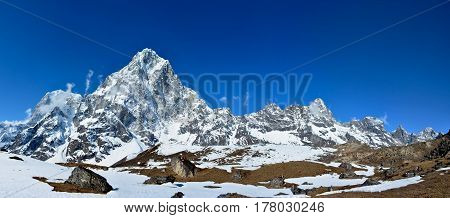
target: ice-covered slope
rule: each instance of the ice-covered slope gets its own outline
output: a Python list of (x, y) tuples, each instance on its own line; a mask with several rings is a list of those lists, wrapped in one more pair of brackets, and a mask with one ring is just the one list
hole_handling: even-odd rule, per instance
[[(133, 57), (129, 64), (117, 72), (110, 75), (93, 93), (83, 97), (77, 94), (61, 91), (50, 92), (37, 104), (30, 117), (20, 125), (12, 125), (0, 124), (0, 143), (12, 152), (31, 156), (38, 159), (56, 162), (65, 161), (82, 161), (109, 165), (133, 153), (138, 153), (159, 142), (165, 146), (221, 146), (276, 145), (299, 145), (317, 147), (331, 147), (351, 141), (357, 141), (375, 147), (402, 145), (408, 143), (398, 134), (390, 133), (384, 129), (384, 123), (377, 118), (369, 117), (345, 123), (336, 121), (332, 113), (321, 99), (317, 99), (306, 106), (292, 105), (283, 110), (274, 104), (270, 104), (260, 111), (242, 116), (234, 116), (228, 108), (212, 109), (192, 90), (182, 85), (168, 61), (158, 56), (153, 50), (145, 49)], [(437, 136), (435, 132), (428, 129), (417, 136), (417, 140), (423, 140)]]

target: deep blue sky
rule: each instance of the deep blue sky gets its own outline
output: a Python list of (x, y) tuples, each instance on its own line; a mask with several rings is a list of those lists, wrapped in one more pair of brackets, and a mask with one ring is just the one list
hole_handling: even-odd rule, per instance
[[(439, 3), (444, 0), (410, 1), (403, 0), (367, 1), (354, 0), (334, 1), (227, 1), (218, 4), (207, 1), (87, 1), (7, 1), (132, 56), (138, 51), (146, 47), (154, 49), (163, 57), (170, 60), (176, 72), (194, 75), (205, 73), (257, 73), (262, 75), (282, 72)], [(344, 121), (369, 115), (380, 117), (387, 116), (389, 130), (402, 123), (411, 132), (429, 126), (446, 133), (450, 125), (450, 3), (370, 38), (353, 45), (296, 71), (298, 74), (311, 73), (313, 78), (304, 99), (306, 103), (318, 97), (323, 98), (338, 120)], [(0, 2), (0, 120), (18, 120), (24, 118), (26, 109), (33, 107), (46, 92), (65, 88), (67, 82), (76, 83), (74, 92), (84, 93), (86, 75), (89, 69), (96, 71), (93, 78), (114, 72), (129, 63), (129, 58), (118, 54), (35, 18)], [(95, 78), (90, 91), (94, 90), (98, 83)]]

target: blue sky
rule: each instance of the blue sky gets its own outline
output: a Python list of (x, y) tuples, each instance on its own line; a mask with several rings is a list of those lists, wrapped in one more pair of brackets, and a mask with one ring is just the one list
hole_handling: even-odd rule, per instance
[[(443, 1), (432, 0), (424, 1), (371, 1), (347, 0), (337, 1), (227, 1), (212, 3), (205, 1), (66, 1), (7, 1), (11, 3), (109, 46), (131, 56), (146, 47), (154, 49), (163, 57), (170, 60), (176, 72), (197, 76), (204, 73), (220, 74), (227, 73), (264, 75), (283, 72), (287, 70), (433, 6)], [(344, 121), (369, 115), (388, 118), (387, 129), (391, 130), (401, 124), (410, 131), (417, 131), (429, 126), (446, 133), (450, 127), (450, 24), (450, 3), (412, 19), (314, 62), (293, 72), (298, 74), (311, 73), (313, 78), (304, 97), (306, 103), (318, 97), (323, 98), (338, 120)], [(27, 14), (3, 3), (0, 2), (0, 72), (0, 120), (18, 120), (26, 117), (25, 110), (33, 107), (46, 92), (58, 89), (65, 89), (67, 83), (75, 83), (74, 92), (84, 93), (86, 76), (90, 69), (94, 71), (90, 92), (98, 85), (97, 76), (106, 76), (126, 65), (130, 59)], [(285, 104), (284, 99), (279, 97), (277, 104)]]

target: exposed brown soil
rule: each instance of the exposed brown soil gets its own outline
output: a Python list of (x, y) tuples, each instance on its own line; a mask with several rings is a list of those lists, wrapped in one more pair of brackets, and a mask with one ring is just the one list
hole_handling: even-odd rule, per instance
[[(440, 157), (429, 158), (432, 151), (442, 144), (450, 145), (450, 135), (447, 134), (437, 139), (427, 142), (423, 142), (405, 146), (395, 146), (376, 149), (371, 148), (367, 145), (355, 143), (348, 143), (337, 147), (337, 151), (333, 154), (322, 158), (322, 161), (327, 162), (333, 161), (342, 162), (355, 162), (366, 165), (375, 166), (394, 167), (413, 162), (420, 162), (432, 159), (436, 159)], [(440, 158), (446, 157), (444, 156)]]
[(215, 168), (209, 169), (199, 169), (195, 176), (190, 178), (183, 178), (175, 175), (170, 168), (162, 169), (152, 168), (154, 169), (131, 169), (130, 172), (148, 176), (165, 176), (172, 175), (176, 177), (176, 181), (181, 182), (197, 182), (212, 181), (217, 183), (236, 182), (243, 184), (263, 185), (259, 182), (266, 182), (274, 178), (283, 176), (286, 178), (292, 178), (314, 176), (329, 173), (341, 173), (345, 170), (338, 168), (325, 166), (325, 165), (316, 163), (301, 161), (294, 162), (265, 165), (256, 170), (241, 170), (243, 177), (240, 181), (233, 180), (233, 174), (223, 170)]
[[(408, 173), (422, 176), (422, 182), (404, 187), (375, 193), (361, 192), (347, 192), (338, 194), (323, 196), (326, 197), (340, 197), (361, 198), (365, 197), (378, 198), (424, 198), (428, 197), (439, 198), (450, 198), (450, 180), (448, 172), (435, 171), (438, 169), (450, 165), (450, 159), (448, 151), (448, 147), (450, 143), (450, 136), (448, 132), (447, 134), (437, 139), (432, 141), (413, 144), (413, 145), (373, 149), (365, 145), (357, 144), (348, 144), (340, 146), (335, 154), (322, 159), (322, 161), (338, 161), (355, 162), (368, 165), (390, 167), (393, 173), (387, 177), (385, 170), (377, 169), (371, 178), (377, 180), (396, 180), (405, 178)], [(319, 194), (324, 190), (317, 190), (315, 194)], [(334, 190), (342, 190), (342, 187)], [(352, 187), (344, 187), (345, 190)]]
[(450, 174), (445, 172), (441, 172), (437, 171), (426, 175), (422, 178), (424, 181), (404, 187), (385, 191), (372, 193), (366, 192), (349, 192), (323, 196), (321, 197), (332, 198), (450, 198)]
[(82, 167), (91, 169), (102, 170), (106, 171), (110, 168), (103, 166), (96, 165), (83, 163), (67, 162), (69, 163), (56, 163), (56, 164), (67, 167)]
[(158, 154), (158, 150), (159, 146), (157, 145), (141, 153), (134, 158), (129, 160), (125, 159), (123, 159), (120, 161), (112, 165), (111, 167), (142, 167), (147, 166), (148, 161), (161, 162), (169, 162), (170, 158), (174, 156), (180, 156), (193, 162), (200, 161), (202, 157), (206, 156), (210, 151), (211, 153), (211, 149), (207, 148), (201, 151), (193, 153), (185, 151), (166, 156)]

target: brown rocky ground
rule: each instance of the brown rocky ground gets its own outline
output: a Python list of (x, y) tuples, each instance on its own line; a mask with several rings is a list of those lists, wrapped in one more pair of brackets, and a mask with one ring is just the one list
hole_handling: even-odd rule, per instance
[[(246, 184), (263, 185), (259, 182), (266, 182), (274, 178), (279, 177), (292, 178), (313, 176), (330, 173), (341, 173), (345, 170), (339, 168), (329, 167), (322, 164), (303, 161), (299, 161), (297, 162), (291, 162), (275, 164), (265, 165), (256, 170), (245, 170), (233, 169), (231, 173), (230, 173), (225, 170), (215, 168), (207, 169), (199, 169), (199, 170), (194, 177), (184, 178), (176, 175), (170, 168), (160, 169), (155, 168), (151, 169), (131, 169), (130, 172), (148, 176), (168, 176), (170, 175), (175, 176), (177, 182), (197, 182), (212, 181), (218, 183), (232, 182)], [(242, 175), (242, 179), (236, 180), (234, 175), (238, 172)]]
[[(450, 133), (435, 140), (406, 146), (393, 147), (374, 149), (362, 144), (351, 143), (339, 146), (334, 154), (322, 158), (320, 162), (335, 162), (354, 163), (372, 166), (376, 166), (375, 175), (369, 177), (374, 180), (395, 180), (418, 175), (422, 176), (422, 182), (401, 188), (374, 193), (356, 192), (349, 192), (323, 196), (319, 196), (319, 194), (329, 191), (329, 187), (322, 187), (307, 191), (308, 195), (314, 197), (344, 197), (357, 198), (372, 197), (376, 198), (413, 197), (450, 197), (450, 181), (448, 171), (435, 171), (440, 168), (450, 166), (449, 148), (450, 144)], [(317, 163), (301, 161), (264, 165), (255, 170), (245, 170), (234, 168), (231, 173), (224, 170), (215, 168), (207, 169), (198, 169), (193, 177), (186, 178), (177, 175), (170, 167), (169, 160), (176, 155), (193, 162), (201, 161), (203, 156), (213, 151), (207, 148), (202, 151), (193, 153), (187, 152), (182, 152), (168, 156), (158, 155), (158, 145), (129, 160), (124, 159), (110, 167), (120, 167), (124, 170), (150, 177), (159, 176), (175, 176), (177, 182), (198, 182), (211, 181), (217, 183), (233, 182), (242, 184), (263, 185), (270, 188), (270, 184), (263, 183), (279, 177), (288, 178), (309, 177), (331, 173), (344, 174), (345, 169), (327, 166)], [(53, 187), (55, 191), (85, 193), (93, 193), (88, 190), (82, 190), (69, 184), (48, 182), (45, 178), (34, 178)], [(231, 164), (248, 154), (248, 150), (244, 148), (230, 153), (228, 157), (216, 160), (218, 164), (224, 165)], [(108, 170), (108, 167), (77, 163), (62, 163), (63, 166), (74, 167), (80, 166), (93, 169)], [(164, 168), (147, 168), (148, 161), (165, 162)], [(333, 190), (341, 190), (359, 187), (357, 186), (333, 187)], [(234, 193), (229, 193), (230, 197), (245, 197)], [(283, 184), (284, 187), (291, 187), (293, 184)], [(217, 188), (221, 185), (214, 186), (204, 188)], [(350, 172), (362, 169), (352, 168)]]
[(67, 167), (82, 167), (90, 169), (98, 170), (102, 170), (106, 171), (110, 168), (109, 167), (96, 165), (83, 163), (67, 162), (69, 163), (56, 163), (56, 164)]
[(437, 172), (429, 173), (422, 178), (424, 181), (404, 187), (385, 191), (381, 192), (370, 193), (366, 192), (349, 192), (330, 195), (322, 196), (317, 197), (336, 198), (450, 198), (450, 174), (447, 172)]

